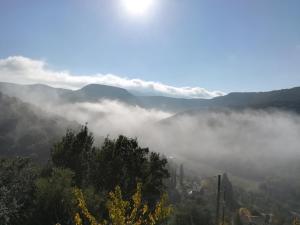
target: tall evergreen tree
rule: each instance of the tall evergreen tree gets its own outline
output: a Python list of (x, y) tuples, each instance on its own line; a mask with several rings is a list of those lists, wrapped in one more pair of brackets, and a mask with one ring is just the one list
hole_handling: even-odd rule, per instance
[(60, 142), (56, 143), (51, 151), (51, 157), (53, 164), (57, 167), (68, 168), (72, 170), (75, 174), (75, 180), (77, 185), (82, 185), (83, 181), (87, 181), (90, 170), (90, 164), (91, 160), (94, 156), (95, 148), (93, 147), (94, 139), (93, 135), (89, 132), (87, 126), (83, 126), (77, 134), (75, 131), (69, 130), (67, 131), (66, 135), (62, 138)]
[(166, 167), (167, 163), (166, 159), (161, 157), (158, 153), (150, 152), (148, 148), (143, 148), (139, 146), (136, 139), (131, 139), (121, 135), (117, 139), (113, 140), (106, 138), (102, 147), (96, 151), (96, 156), (93, 165), (92, 176), (94, 184), (98, 189), (112, 191), (118, 184), (124, 192), (130, 196), (134, 192), (137, 182), (141, 182), (143, 185), (143, 191), (150, 202), (154, 202), (162, 193), (165, 189), (164, 183), (164, 179), (170, 177)]

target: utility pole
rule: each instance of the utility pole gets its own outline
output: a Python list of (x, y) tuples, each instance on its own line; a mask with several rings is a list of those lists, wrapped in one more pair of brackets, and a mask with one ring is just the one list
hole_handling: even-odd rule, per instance
[(217, 188), (217, 197), (216, 212), (216, 225), (219, 225), (219, 217), (220, 201), (220, 197), (221, 181), (221, 175), (218, 175), (218, 179), (217, 184), (218, 185)]

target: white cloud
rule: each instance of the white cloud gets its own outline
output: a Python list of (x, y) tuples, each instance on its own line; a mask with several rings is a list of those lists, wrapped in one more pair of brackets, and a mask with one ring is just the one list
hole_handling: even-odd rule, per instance
[[(266, 111), (262, 110), (226, 111), (201, 111), (191, 114), (185, 113), (169, 118), (174, 114), (158, 110), (149, 110), (136, 106), (129, 105), (116, 101), (103, 100), (95, 103), (80, 103), (57, 105), (53, 106), (47, 102), (40, 105), (45, 110), (83, 124), (87, 122), (90, 129), (95, 133), (96, 137), (104, 137), (108, 135), (113, 138), (121, 134), (131, 137), (137, 137), (140, 144), (149, 147), (151, 151), (155, 151), (184, 160), (185, 165), (194, 167), (196, 173), (205, 173), (210, 171), (210, 175), (215, 174), (221, 169), (243, 177), (262, 178), (267, 175), (285, 174), (287, 177), (293, 174), (292, 170), (296, 171), (300, 156), (299, 148), (300, 144), (300, 117), (296, 114), (273, 110)], [(211, 171), (208, 167), (216, 169)]]
[(36, 60), (21, 56), (12, 56), (4, 59), (0, 59), (0, 81), (4, 82), (8, 82), (26, 84), (40, 83), (49, 85), (54, 87), (58, 87), (72, 89), (78, 89), (90, 83), (109, 85), (146, 93), (176, 97), (195, 98), (210, 98), (223, 95), (225, 94), (220, 91), (209, 91), (203, 88), (197, 87), (176, 87), (153, 81), (146, 81), (139, 79), (131, 79), (111, 74), (76, 75), (72, 74), (68, 71), (55, 71), (47, 67), (47, 62), (40, 60)]

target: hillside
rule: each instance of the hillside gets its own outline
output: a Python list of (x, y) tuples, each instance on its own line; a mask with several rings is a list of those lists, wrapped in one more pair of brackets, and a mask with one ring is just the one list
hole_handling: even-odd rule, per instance
[(263, 108), (272, 107), (290, 110), (294, 110), (295, 111), (300, 112), (300, 87), (294, 87), (296, 88), (277, 90), (268, 92), (238, 93), (231, 93), (225, 96), (219, 97), (212, 99), (210, 104), (213, 106), (237, 107), (242, 108), (248, 107), (257, 108)]
[(67, 128), (71, 128), (77, 126), (75, 122), (70, 122), (60, 117), (50, 115), (35, 107), (29, 104), (21, 102), (21, 101), (15, 98), (4, 95), (0, 93), (0, 156), (30, 156), (36, 159), (42, 160), (46, 160), (49, 154), (49, 150), (55, 141), (64, 133)]
[(83, 102), (96, 102), (102, 99), (115, 100), (129, 104), (133, 105), (140, 104), (137, 98), (126, 90), (124, 89), (105, 85), (91, 84), (77, 90), (73, 90), (58, 88), (51, 87), (46, 85), (39, 84), (27, 85), (21, 85), (17, 84), (7, 83), (0, 82), (0, 91), (5, 94), (9, 96), (20, 98), (24, 101), (35, 104), (40, 103), (46, 102), (56, 104), (70, 103)]
[(298, 112), (300, 112), (300, 87), (266, 92), (238, 92), (230, 93), (224, 96), (218, 97), (211, 99), (195, 99), (175, 98), (160, 96), (136, 96), (125, 89), (106, 85), (92, 84), (86, 86), (78, 90), (72, 90), (57, 88), (39, 84), (31, 85), (22, 85), (6, 83), (0, 83), (0, 91), (7, 95), (20, 98), (24, 101), (36, 104), (40, 102), (49, 102), (57, 104), (64, 103), (87, 102), (96, 102), (103, 99), (116, 100), (131, 105), (135, 105), (149, 109), (155, 109), (177, 113), (189, 110), (202, 109), (210, 109), (231, 108), (238, 109), (251, 108), (255, 109), (276, 108)]
[(139, 97), (146, 107), (150, 107), (156, 108), (178, 112), (189, 110), (200, 109), (206, 109), (233, 108), (238, 109), (251, 108), (255, 109), (276, 108), (298, 112), (300, 112), (300, 87), (297, 87), (289, 89), (278, 90), (267, 92), (236, 92), (230, 93), (224, 96), (217, 97), (212, 99), (186, 99), (174, 98), (158, 96), (143, 96)]
[(78, 90), (70, 92), (68, 92), (61, 96), (61, 97), (64, 101), (77, 102), (95, 102), (102, 99), (116, 100), (129, 104), (138, 104), (138, 102), (137, 98), (126, 90), (122, 88), (120, 88), (104, 85), (94, 84), (90, 84)]

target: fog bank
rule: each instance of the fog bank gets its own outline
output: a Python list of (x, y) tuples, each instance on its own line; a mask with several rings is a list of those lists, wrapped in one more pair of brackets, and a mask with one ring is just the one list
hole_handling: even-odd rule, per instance
[(157, 110), (147, 110), (139, 107), (131, 106), (115, 101), (102, 100), (97, 103), (77, 103), (45, 108), (70, 120), (74, 120), (82, 124), (87, 123), (96, 136), (106, 136), (115, 137), (120, 134), (138, 138), (141, 145), (147, 146), (152, 150), (190, 162), (195, 165), (199, 163), (226, 170), (242, 175), (247, 174), (251, 177), (259, 177), (278, 172), (282, 173), (282, 169), (287, 173), (287, 165), (294, 165), (300, 158), (300, 117), (294, 113), (272, 110), (255, 110), (233, 111), (228, 110), (216, 111), (202, 111), (185, 113), (174, 116), (171, 113)]

